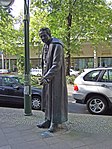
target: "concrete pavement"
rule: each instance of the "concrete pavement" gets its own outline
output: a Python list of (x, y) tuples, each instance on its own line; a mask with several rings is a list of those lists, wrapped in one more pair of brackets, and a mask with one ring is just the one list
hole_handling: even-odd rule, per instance
[(69, 114), (69, 119), (67, 123), (60, 127), (58, 131), (52, 134), (47, 132), (47, 129), (40, 129), (36, 127), (36, 124), (43, 121), (44, 117), (43, 113), (40, 111), (33, 111), (33, 115), (31, 116), (24, 116), (24, 109), (4, 108), (0, 107), (0, 149), (53, 149), (112, 149), (112, 117), (110, 116), (96, 116), (88, 114), (84, 115), (85, 114)]

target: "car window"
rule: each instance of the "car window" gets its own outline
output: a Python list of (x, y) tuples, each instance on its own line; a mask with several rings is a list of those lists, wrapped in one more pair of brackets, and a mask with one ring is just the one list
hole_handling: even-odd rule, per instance
[(2, 78), (0, 78), (0, 86), (2, 86)]
[(97, 81), (99, 75), (101, 71), (102, 70), (94, 70), (90, 72), (85, 75), (84, 78), (85, 81)]
[(24, 84), (24, 82), (23, 78), (15, 77), (12, 78), (15, 83), (18, 84)]
[(13, 81), (11, 78), (7, 77), (3, 77), (3, 85), (8, 86), (10, 86), (15, 83)]
[(105, 71), (105, 72), (101, 78), (101, 82), (108, 82), (109, 78), (108, 75), (108, 71)]
[(112, 82), (112, 70), (109, 70), (109, 82)]
[(105, 72), (101, 78), (101, 82), (112, 82), (112, 70), (109, 70), (105, 71)]

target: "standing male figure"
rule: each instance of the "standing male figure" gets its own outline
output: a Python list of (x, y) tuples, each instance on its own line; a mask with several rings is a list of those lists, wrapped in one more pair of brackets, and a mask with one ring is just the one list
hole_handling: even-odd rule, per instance
[(39, 35), (41, 39), (44, 43), (43, 49), (42, 60), (42, 68), (43, 76), (41, 80), (41, 84), (43, 85), (42, 94), (42, 103), (41, 107), (43, 112), (44, 110), (45, 114), (45, 120), (43, 123), (39, 124), (37, 124), (37, 127), (42, 128), (49, 128), (48, 131), (51, 132), (55, 132), (58, 126), (58, 124), (62, 124), (62, 123), (67, 121), (68, 119), (68, 99), (67, 90), (66, 79), (65, 70), (64, 55), (63, 44), (59, 39), (51, 37), (51, 33), (49, 28), (43, 28), (39, 30)]

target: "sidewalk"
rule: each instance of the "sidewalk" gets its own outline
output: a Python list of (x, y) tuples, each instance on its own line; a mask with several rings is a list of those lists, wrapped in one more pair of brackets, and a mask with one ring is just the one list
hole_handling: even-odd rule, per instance
[(110, 116), (98, 116), (87, 114), (86, 115), (82, 114), (70, 114), (69, 112), (69, 119), (67, 123), (63, 126), (63, 129), (61, 128), (56, 132), (52, 134), (47, 132), (47, 129), (40, 129), (36, 127), (36, 124), (43, 121), (44, 117), (43, 113), (40, 111), (32, 111), (34, 115), (30, 116), (24, 116), (24, 109), (4, 108), (0, 107), (0, 149), (112, 149), (112, 117)]

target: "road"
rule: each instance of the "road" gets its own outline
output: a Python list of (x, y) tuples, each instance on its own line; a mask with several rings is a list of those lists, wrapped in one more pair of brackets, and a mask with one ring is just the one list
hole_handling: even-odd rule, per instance
[(68, 95), (68, 112), (71, 113), (76, 113), (85, 114), (89, 114), (89, 112), (87, 110), (86, 105), (76, 103), (74, 99), (73, 100), (72, 95), (70, 92)]
[(84, 105), (72, 102), (69, 102), (68, 107), (68, 112), (71, 113), (76, 113), (85, 114), (89, 114), (89, 112), (87, 110), (86, 105)]

